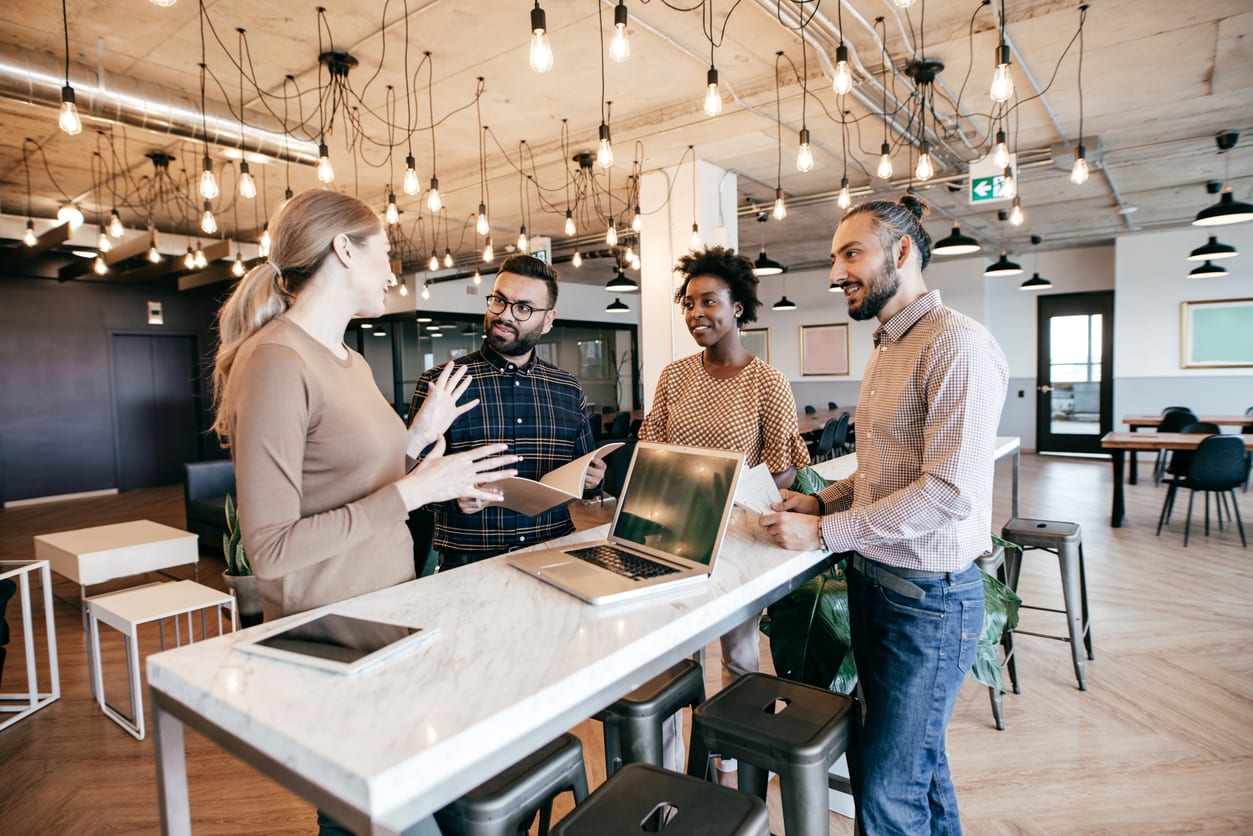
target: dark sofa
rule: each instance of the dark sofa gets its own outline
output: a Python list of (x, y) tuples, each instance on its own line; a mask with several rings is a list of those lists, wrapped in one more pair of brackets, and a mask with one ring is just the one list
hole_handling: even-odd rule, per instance
[(184, 484), (186, 525), (187, 530), (199, 536), (200, 549), (222, 554), (222, 538), (227, 532), (225, 517), (225, 495), (235, 493), (235, 475), (232, 460), (226, 459), (202, 462), (185, 463), (185, 480)]

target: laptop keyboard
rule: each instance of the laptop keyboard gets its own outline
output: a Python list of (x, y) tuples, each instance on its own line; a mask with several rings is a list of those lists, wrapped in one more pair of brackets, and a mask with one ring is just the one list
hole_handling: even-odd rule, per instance
[(677, 573), (679, 569), (640, 557), (611, 545), (599, 545), (595, 546), (568, 550), (567, 554), (625, 577), (646, 579)]

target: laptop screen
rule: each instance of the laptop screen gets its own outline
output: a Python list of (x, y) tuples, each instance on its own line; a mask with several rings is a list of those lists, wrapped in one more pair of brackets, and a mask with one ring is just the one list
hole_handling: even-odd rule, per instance
[(635, 456), (611, 534), (614, 540), (625, 540), (708, 565), (718, 542), (723, 519), (731, 500), (740, 463), (737, 458), (716, 451), (704, 456), (689, 449), (671, 449), (640, 444), (635, 451)]

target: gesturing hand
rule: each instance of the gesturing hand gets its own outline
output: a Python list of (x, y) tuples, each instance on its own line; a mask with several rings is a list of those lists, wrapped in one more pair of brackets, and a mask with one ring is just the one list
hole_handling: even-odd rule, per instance
[(499, 469), (520, 460), (518, 455), (501, 455), (508, 447), (504, 444), (487, 445), (454, 455), (444, 455), (445, 443), (441, 436), (431, 451), (418, 466), (396, 483), (408, 511), (429, 503), (462, 497), (494, 502), (500, 498), (500, 493), (488, 487), (490, 483), (517, 474), (516, 468)]
[(423, 449), (439, 438), (458, 417), (478, 405), (480, 401), (476, 398), (463, 404), (456, 403), (466, 392), (473, 377), (468, 374), (465, 366), (458, 366), (451, 360), (444, 367), (437, 379), (430, 382), (423, 405), (414, 419), (409, 429), (409, 440), (407, 452), (410, 457), (416, 459)]
[(782, 498), (781, 502), (772, 504), (772, 509), (776, 511), (790, 511), (803, 514), (819, 515), (819, 505), (816, 497), (786, 489), (780, 491)]

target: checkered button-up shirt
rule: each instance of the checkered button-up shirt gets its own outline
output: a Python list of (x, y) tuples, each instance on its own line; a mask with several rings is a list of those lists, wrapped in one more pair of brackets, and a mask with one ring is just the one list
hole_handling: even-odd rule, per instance
[[(524, 457), (514, 465), (519, 476), (537, 480), (550, 471), (595, 449), (587, 412), (585, 395), (575, 376), (534, 356), (521, 367), (486, 347), (457, 360), (474, 378), (460, 402), (481, 399), (480, 404), (454, 421), (445, 435), (448, 455), (492, 443), (507, 443), (509, 452)], [(489, 506), (474, 514), (462, 514), (455, 501), (434, 505), (436, 525), (434, 545), (439, 551), (487, 557), (561, 536), (574, 530), (568, 509), (564, 505), (532, 518), (499, 506)], [(442, 366), (425, 371), (416, 387), (410, 412), (413, 416), (425, 399), (429, 384), (442, 371)]]
[(935, 572), (960, 571), (989, 550), (995, 439), (1008, 381), (1006, 356), (984, 326), (942, 305), (938, 291), (930, 291), (894, 315), (875, 332), (875, 347), (862, 383), (856, 417), (858, 470), (849, 478), (835, 483), (819, 494), (822, 539), (833, 552), (857, 551), (869, 559), (892, 566)]

